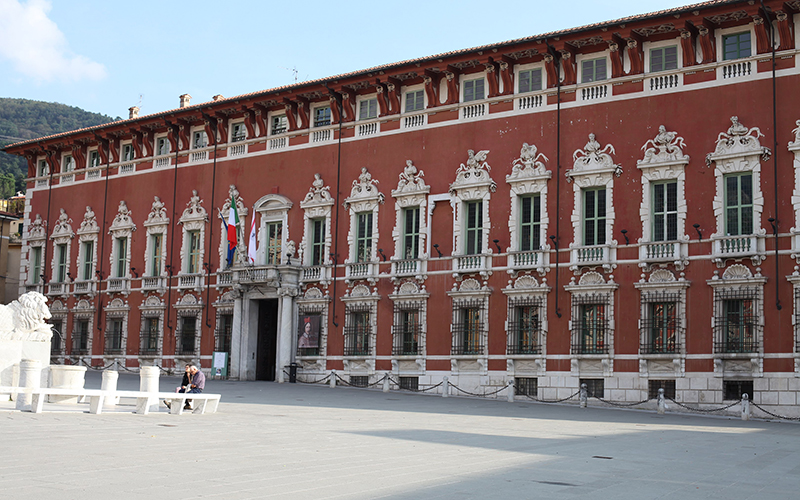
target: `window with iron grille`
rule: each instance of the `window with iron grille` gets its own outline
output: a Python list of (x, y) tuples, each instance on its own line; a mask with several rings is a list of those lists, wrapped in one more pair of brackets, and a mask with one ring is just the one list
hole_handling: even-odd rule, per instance
[(529, 251), (538, 250), (540, 246), (541, 206), (541, 195), (538, 193), (519, 197), (520, 209), (520, 246), (519, 250), (524, 252)]
[(357, 224), (356, 247), (356, 262), (367, 262), (371, 261), (373, 220), (373, 212), (362, 212), (355, 215)]
[(142, 317), (141, 341), (140, 354), (149, 355), (155, 354), (158, 352), (159, 344), (159, 322), (160, 318), (157, 316)]
[(419, 377), (399, 377), (399, 384), (400, 388), (407, 390), (414, 391), (418, 391), (419, 385)]
[(280, 264), (281, 259), (282, 239), (282, 222), (279, 221), (275, 222), (269, 222), (266, 224), (267, 246), (266, 252), (267, 254), (267, 264), (275, 265)]
[(190, 354), (188, 355), (194, 354), (195, 348), (197, 329), (197, 317), (192, 315), (193, 316), (181, 316), (178, 334), (179, 346), (178, 352), (183, 355)]
[(592, 188), (583, 190), (583, 199), (584, 203), (583, 210), (584, 218), (583, 216), (584, 239), (583, 244), (586, 246), (601, 245), (605, 244), (606, 234), (605, 228), (606, 216), (606, 188)]
[(71, 354), (88, 354), (89, 338), (89, 323), (88, 319), (84, 319), (76, 318), (74, 324), (74, 328), (72, 336), (72, 347)]
[(464, 207), (466, 214), (466, 225), (465, 229), (466, 235), (465, 241), (466, 245), (464, 253), (467, 255), (473, 255), (482, 253), (483, 207), (483, 200), (465, 202)]
[(403, 252), (403, 259), (414, 259), (418, 258), (419, 254), (420, 226), (420, 206), (403, 208), (403, 219), (404, 223), (403, 236), (403, 241), (404, 245)]
[(607, 335), (608, 331), (607, 309), (610, 303), (609, 294), (596, 294), (573, 295), (572, 302), (572, 354), (604, 354), (608, 353)]
[(233, 316), (232, 312), (225, 312), (223, 313), (219, 313), (217, 317), (216, 342), (216, 351), (221, 352), (231, 352), (231, 342), (232, 334)]
[(515, 391), (516, 395), (538, 397), (538, 378), (529, 378), (515, 377)]
[(271, 135), (278, 135), (286, 132), (287, 128), (287, 118), (285, 114), (279, 115), (273, 115), (271, 119)]
[(542, 353), (541, 342), (541, 323), (540, 316), (542, 308), (542, 300), (538, 298), (520, 298), (516, 299), (509, 299), (508, 336), (507, 354), (538, 354)]
[(123, 326), (123, 318), (108, 318), (107, 322), (105, 340), (105, 354), (122, 354)]
[(757, 316), (759, 292), (758, 288), (743, 288), (739, 289), (715, 289), (715, 315), (714, 340), (716, 353), (750, 353), (757, 352), (759, 348), (759, 336), (761, 327)]
[(484, 353), (484, 316), (486, 313), (486, 301), (478, 299), (476, 300), (464, 300), (454, 301), (453, 310), (453, 336), (452, 355), (479, 355)]
[(795, 352), (800, 353), (800, 287), (795, 287), (794, 292), (794, 328), (796, 348)]
[(367, 387), (369, 384), (369, 376), (355, 376), (351, 375), (349, 381), (349, 385), (356, 387)]
[(231, 142), (240, 142), (246, 140), (246, 131), (244, 123), (237, 123), (232, 125), (231, 134)]
[(652, 184), (652, 211), (653, 215), (652, 224), (652, 241), (673, 241), (677, 240), (677, 225), (678, 219), (677, 196), (677, 180)]
[(641, 338), (640, 353), (645, 354), (667, 354), (680, 352), (683, 329), (680, 325), (678, 310), (682, 302), (681, 294), (674, 292), (653, 292), (642, 294), (643, 307), (641, 325)]
[(604, 379), (580, 379), (579, 383), (581, 387), (586, 383), (587, 389), (587, 397), (595, 397), (604, 398)]
[(63, 325), (64, 321), (61, 319), (57, 319), (53, 318), (50, 321), (52, 331), (51, 346), (51, 354), (57, 354), (61, 352), (63, 348), (62, 345), (62, 337)]
[(724, 400), (741, 400), (744, 393), (747, 394), (751, 401), (753, 398), (753, 380), (723, 380), (723, 386)]
[(344, 334), (345, 339), (344, 355), (349, 356), (366, 356), (370, 354), (371, 348), (370, 343), (371, 331), (370, 316), (372, 307), (368, 304), (352, 304), (347, 307), (347, 321)]
[(676, 388), (676, 384), (675, 380), (648, 380), (648, 398), (658, 398), (658, 389), (664, 389), (664, 394), (665, 398), (675, 399)]
[(729, 174), (724, 176), (725, 196), (724, 195), (725, 209), (725, 221), (726, 235), (730, 236), (745, 235), (753, 234), (753, 194), (752, 173), (746, 173)]
[(323, 265), (325, 258), (325, 224), (326, 220), (323, 218), (311, 219), (312, 233), (311, 258), (310, 265), (315, 266)]
[(414, 355), (419, 354), (421, 326), (421, 313), (424, 306), (424, 302), (399, 302), (394, 304), (394, 323), (392, 328), (394, 341), (393, 352), (394, 355)]
[(320, 127), (327, 126), (331, 124), (331, 110), (330, 106), (325, 106), (323, 107), (319, 107), (314, 109), (314, 127)]
[(523, 70), (519, 71), (518, 78), (518, 92), (523, 93), (542, 90), (542, 68), (534, 68), (536, 69)]

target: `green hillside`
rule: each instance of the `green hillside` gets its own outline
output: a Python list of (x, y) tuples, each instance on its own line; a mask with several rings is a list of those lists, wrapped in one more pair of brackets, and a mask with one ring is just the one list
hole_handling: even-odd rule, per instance
[[(16, 142), (114, 121), (115, 118), (100, 114), (88, 112), (77, 107), (62, 104), (12, 98), (0, 98), (0, 148)], [(17, 191), (25, 191), (24, 179), (27, 174), (27, 162), (23, 158), (0, 152), (0, 198), (6, 198), (13, 195)]]

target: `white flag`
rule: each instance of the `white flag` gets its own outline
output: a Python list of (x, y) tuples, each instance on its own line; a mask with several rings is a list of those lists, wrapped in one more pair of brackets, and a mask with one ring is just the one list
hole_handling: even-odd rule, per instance
[(253, 218), (251, 226), (251, 230), (249, 238), (248, 247), (248, 256), (250, 260), (254, 265), (256, 256), (256, 243), (257, 239), (256, 232), (256, 218), (254, 213)]

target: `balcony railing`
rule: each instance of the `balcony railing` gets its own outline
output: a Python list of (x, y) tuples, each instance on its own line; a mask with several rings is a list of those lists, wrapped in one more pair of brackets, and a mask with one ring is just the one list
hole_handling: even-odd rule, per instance
[(347, 265), (347, 276), (351, 278), (367, 278), (373, 274), (372, 269), (372, 262), (359, 262), (357, 263), (351, 263)]
[(202, 274), (182, 274), (184, 275), (179, 275), (178, 288), (182, 289), (195, 288), (200, 288), (202, 285)]
[(322, 280), (325, 273), (325, 266), (311, 266), (303, 268), (302, 281), (307, 282), (314, 282)]
[(328, 141), (332, 139), (332, 129), (326, 129), (324, 130), (316, 130), (312, 132), (311, 137), (311, 142), (324, 142)]
[(409, 259), (405, 260), (398, 260), (392, 262), (392, 274), (397, 276), (410, 275), (414, 275), (419, 274), (421, 261), (414, 259)]
[(469, 255), (457, 256), (455, 259), (455, 271), (460, 272), (478, 272), (486, 269), (486, 256), (478, 254), (476, 255)]
[(269, 140), (269, 149), (272, 150), (282, 149), (288, 147), (288, 139), (285, 137), (274, 138)]
[(357, 132), (357, 136), (365, 136), (377, 134), (379, 130), (378, 124), (376, 121), (371, 123), (367, 123), (358, 125)]
[(154, 161), (154, 168), (162, 168), (170, 166), (171, 162), (171, 158), (169, 157), (163, 157), (161, 158), (156, 158)]
[(669, 89), (676, 88), (680, 85), (680, 74), (670, 74), (668, 75), (660, 75), (649, 78), (649, 89), (652, 91), (657, 91)]
[(74, 292), (77, 294), (88, 294), (94, 292), (94, 282), (90, 280), (86, 280), (84, 281), (76, 281), (74, 284)]
[(40, 284), (29, 284), (25, 286), (26, 293), (29, 292), (37, 292), (41, 293), (42, 289), (42, 285)]
[(544, 99), (542, 95), (531, 95), (518, 98), (518, 109), (522, 110), (525, 109), (530, 109), (540, 107), (544, 104)]
[(479, 103), (477, 104), (467, 105), (462, 108), (462, 118), (469, 119), (479, 117), (485, 115), (487, 107), (486, 103)]
[(594, 246), (576, 247), (572, 249), (572, 257), (574, 265), (583, 266), (595, 266), (607, 264), (610, 259), (610, 248), (605, 245)]
[(608, 96), (608, 85), (597, 85), (599, 86), (585, 87), (581, 89), (581, 100), (585, 101), (590, 100), (602, 99)]
[(246, 267), (248, 268), (241, 269), (237, 271), (237, 278), (239, 282), (244, 282), (263, 283), (277, 279), (277, 270), (273, 267)]
[(38, 188), (43, 187), (47, 187), (48, 185), (48, 179), (38, 179), (36, 182), (36, 187)]
[(109, 278), (107, 284), (107, 291), (112, 292), (119, 292), (126, 291), (128, 287), (128, 279), (124, 278)]
[(135, 163), (126, 163), (119, 166), (119, 174), (129, 174), (134, 172), (135, 170)]
[(74, 174), (66, 174), (68, 175), (63, 175), (60, 179), (60, 184), (65, 184), (74, 182)]
[(217, 286), (228, 286), (232, 285), (233, 281), (233, 273), (229, 271), (225, 271), (217, 273)]
[(751, 61), (741, 61), (730, 64), (721, 66), (722, 75), (723, 79), (735, 78), (739, 77), (743, 77), (751, 75), (752, 66)]
[(87, 172), (86, 177), (88, 179), (97, 179), (101, 177), (101, 170), (92, 170)]
[(156, 276), (152, 277), (142, 277), (142, 288), (146, 290), (156, 290), (164, 287), (164, 283), (163, 285), (164, 278), (160, 276)]
[(245, 155), (247, 152), (247, 144), (235, 144), (235, 145), (228, 147), (228, 156), (232, 157)]
[(204, 161), (206, 160), (208, 156), (208, 152), (206, 151), (194, 151), (190, 153), (190, 162), (194, 163), (195, 162), (199, 162)]
[(533, 268), (538, 268), (544, 266), (544, 260), (545, 252), (541, 250), (535, 250), (531, 251), (527, 251), (513, 252), (509, 253), (509, 266), (516, 269)]
[(67, 285), (64, 283), (48, 283), (48, 295), (59, 295), (67, 292)]
[(426, 116), (428, 115), (422, 114), (413, 115), (404, 117), (403, 122), (403, 128), (414, 128), (419, 127), (425, 125), (426, 121)]
[(677, 260), (680, 256), (680, 242), (648, 242), (641, 245), (641, 259), (647, 262), (669, 262)]
[(757, 240), (757, 236), (753, 235), (746, 235), (742, 236), (729, 236), (714, 238), (714, 253), (717, 257), (730, 258), (744, 257), (756, 254), (758, 249)]

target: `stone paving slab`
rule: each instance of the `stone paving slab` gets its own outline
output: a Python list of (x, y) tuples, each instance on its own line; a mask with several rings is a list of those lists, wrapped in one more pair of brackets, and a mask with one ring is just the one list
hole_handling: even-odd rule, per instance
[[(800, 495), (800, 425), (676, 414), (661, 416), (650, 412), (449, 397), (315, 385), (209, 381), (205, 390), (223, 394), (217, 414), (175, 416), (163, 411), (145, 416), (132, 414), (132, 406), (94, 416), (84, 412), (89, 405), (46, 405), (42, 415), (15, 411), (11, 403), (0, 403), (0, 440), (7, 464), (0, 468), (0, 499), (147, 499), (168, 497), (230, 499), (485, 499), (489, 498), (620, 499), (797, 499)], [(138, 389), (138, 377), (121, 372), (119, 389)], [(86, 388), (100, 388), (99, 374), (88, 373)], [(161, 390), (173, 390), (179, 378), (161, 378)]]

